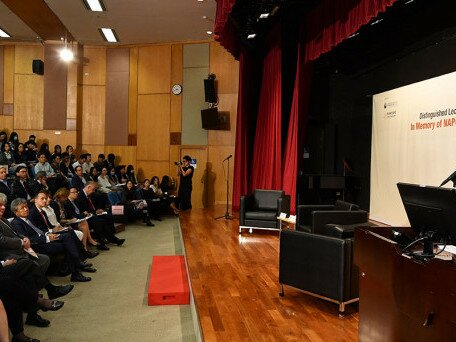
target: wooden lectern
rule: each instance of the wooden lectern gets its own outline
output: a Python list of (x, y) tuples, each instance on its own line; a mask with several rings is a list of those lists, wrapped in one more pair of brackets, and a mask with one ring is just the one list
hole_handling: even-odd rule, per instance
[[(456, 341), (456, 264), (454, 260), (448, 261), (433, 259), (426, 262), (421, 262), (402, 255), (400, 247), (392, 240), (392, 227), (360, 227), (355, 230), (355, 241), (354, 262), (359, 268), (360, 279), (359, 290), (359, 341)], [(402, 228), (406, 232), (411, 234), (411, 228)]]

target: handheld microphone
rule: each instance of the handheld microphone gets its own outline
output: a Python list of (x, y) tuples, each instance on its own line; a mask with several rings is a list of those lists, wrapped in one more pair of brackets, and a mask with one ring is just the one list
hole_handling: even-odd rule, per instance
[(230, 154), (229, 156), (225, 158), (222, 162), (223, 162), (230, 159), (231, 157), (232, 159), (232, 155)]

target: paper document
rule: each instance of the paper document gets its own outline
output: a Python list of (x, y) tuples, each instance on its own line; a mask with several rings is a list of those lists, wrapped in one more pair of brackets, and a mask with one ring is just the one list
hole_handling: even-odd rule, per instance
[[(445, 249), (443, 250), (445, 251), (456, 255), (456, 246), (452, 245), (446, 245)], [(443, 245), (438, 245), (439, 248), (443, 248)]]

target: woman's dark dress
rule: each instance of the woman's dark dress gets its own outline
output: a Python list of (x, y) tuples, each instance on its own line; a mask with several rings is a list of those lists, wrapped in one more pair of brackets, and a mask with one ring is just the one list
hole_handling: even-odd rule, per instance
[(180, 181), (178, 193), (179, 201), (179, 209), (184, 210), (191, 209), (192, 207), (191, 201), (192, 183), (192, 179), (194, 171), (194, 167), (190, 165), (190, 166), (186, 167), (182, 167), (182, 168), (184, 172), (191, 168), (192, 172), (187, 176), (180, 175)]

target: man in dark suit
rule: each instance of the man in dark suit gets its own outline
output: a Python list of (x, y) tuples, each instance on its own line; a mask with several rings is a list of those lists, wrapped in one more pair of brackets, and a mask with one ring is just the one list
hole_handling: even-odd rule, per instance
[[(73, 285), (56, 286), (50, 283), (45, 274), (50, 262), (49, 257), (45, 255), (34, 253), (30, 248), (30, 239), (20, 236), (15, 232), (7, 220), (2, 217), (5, 211), (6, 196), (0, 193), (0, 260), (2, 260), (0, 268), (0, 279), (7, 277), (12, 277), (20, 280), (29, 288), (31, 292), (36, 293), (44, 287), (47, 291), (50, 300), (66, 295), (73, 289)], [(37, 314), (36, 311), (30, 311), (27, 317), (27, 323), (32, 325), (45, 326), (49, 325), (49, 321), (42, 318)], [(29, 253), (25, 252), (29, 249)]]
[[(57, 234), (52, 232), (53, 226), (48, 222), (44, 212), (40, 211), (39, 208), (33, 209), (39, 211), (36, 215), (41, 216), (45, 225), (49, 225), (49, 229), (43, 230), (35, 225), (29, 218), (29, 211), (27, 203), (24, 199), (19, 198), (12, 201), (11, 209), (16, 216), (11, 223), (17, 233), (28, 237), (34, 250), (41, 253), (51, 256), (58, 254), (64, 253), (66, 257), (66, 263), (71, 273), (71, 280), (77, 282), (87, 282), (92, 278), (83, 276), (80, 272), (80, 270), (91, 272), (96, 272), (91, 268), (91, 264), (83, 264), (81, 261), (78, 248), (70, 232)], [(35, 198), (35, 203), (39, 203), (39, 205), (44, 206), (47, 196), (40, 191)]]
[(87, 182), (88, 181), (84, 178), (82, 166), (80, 165), (79, 165), (75, 167), (75, 174), (72, 178), (70, 182), (71, 187), (74, 187), (78, 189), (78, 191), (81, 191), (84, 187)]
[(5, 204), (6, 208), (5, 210), (4, 217), (8, 218), (12, 216), (9, 207), (11, 203), (14, 198), (13, 197), (11, 184), (8, 182), (7, 177), (7, 171), (5, 166), (0, 166), (0, 193), (1, 193), (5, 194), (7, 198), (7, 202)]
[(79, 209), (84, 213), (90, 213), (94, 215), (98, 220), (102, 221), (107, 229), (104, 229), (105, 236), (109, 242), (114, 243), (120, 246), (125, 242), (125, 239), (119, 239), (114, 235), (115, 231), (114, 220), (111, 214), (105, 213), (103, 209), (95, 207), (94, 203), (91, 198), (91, 195), (97, 190), (98, 184), (93, 181), (89, 181), (79, 193), (76, 203)]
[(12, 187), (12, 191), (14, 198), (23, 198), (27, 200), (31, 200), (33, 197), (32, 188), (31, 190), (30, 185), (28, 179), (28, 172), (27, 167), (23, 166), (18, 166), (16, 170), (16, 177), (13, 183)]

